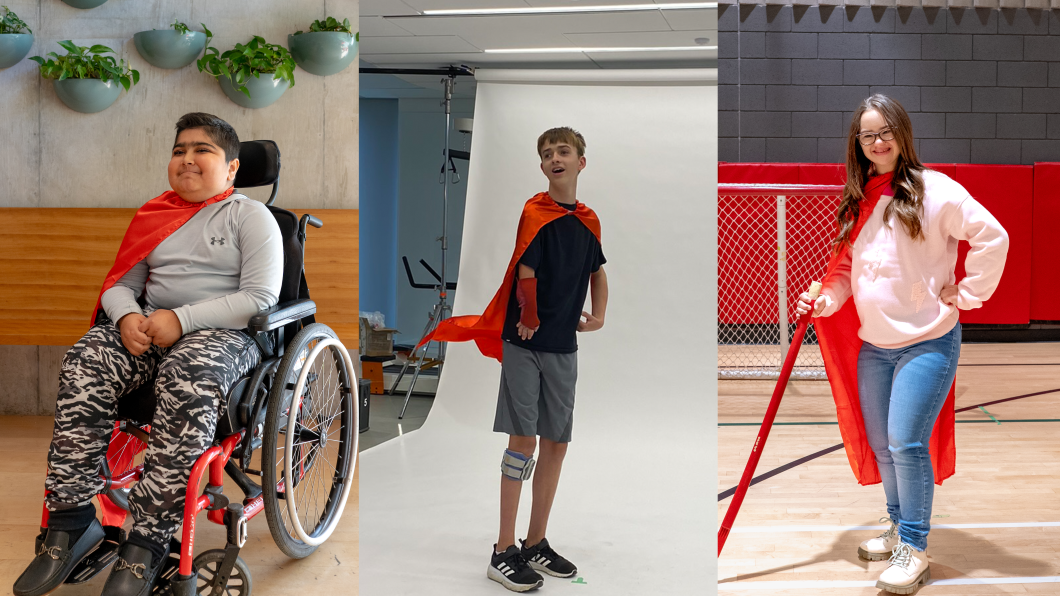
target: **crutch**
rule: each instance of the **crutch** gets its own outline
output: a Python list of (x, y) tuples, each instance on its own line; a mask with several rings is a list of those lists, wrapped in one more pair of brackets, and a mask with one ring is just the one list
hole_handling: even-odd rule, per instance
[[(736, 491), (719, 530), (718, 537), (718, 552), (719, 557), (754, 474), (787, 385), (813, 311), (812, 305), (811, 310), (799, 318), (795, 332), (791, 342), (779, 377), (757, 438)], [(811, 297), (811, 306), (818, 297), (822, 286), (821, 282), (813, 282), (808, 292)]]

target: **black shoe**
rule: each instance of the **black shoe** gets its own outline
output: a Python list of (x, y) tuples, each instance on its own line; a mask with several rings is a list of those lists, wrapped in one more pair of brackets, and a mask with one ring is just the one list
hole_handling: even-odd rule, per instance
[(531, 547), (527, 547), (524, 542), (520, 540), (522, 546), (521, 553), (529, 563), (531, 567), (555, 577), (573, 577), (577, 572), (577, 567), (552, 549), (548, 543), (547, 539), (542, 539), (539, 543)]
[(167, 544), (164, 556), (157, 561), (153, 560), (152, 552), (146, 548), (130, 542), (126, 542), (122, 545), (118, 559), (115, 563), (101, 593), (106, 596), (146, 596), (150, 595), (168, 556), (169, 548)]
[(503, 552), (498, 555), (495, 551), (496, 545), (494, 545), (494, 552), (487, 573), (488, 578), (500, 583), (509, 590), (517, 592), (523, 592), (533, 590), (542, 586), (543, 582), (542, 576), (533, 570), (515, 545), (510, 546)]
[(97, 548), (104, 539), (104, 531), (98, 520), (94, 519), (73, 545), (69, 544), (70, 532), (49, 529), (33, 560), (15, 583), (12, 590), (15, 596), (40, 596), (53, 590), (63, 583), (81, 560)]

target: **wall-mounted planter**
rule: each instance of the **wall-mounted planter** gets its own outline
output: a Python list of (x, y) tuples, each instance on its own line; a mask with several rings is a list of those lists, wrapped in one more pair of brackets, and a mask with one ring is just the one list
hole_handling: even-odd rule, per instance
[(273, 74), (262, 74), (259, 78), (251, 77), (245, 83), (251, 96), (249, 98), (235, 87), (229, 77), (221, 76), (217, 78), (224, 93), (235, 103), (246, 108), (261, 108), (270, 105), (279, 99), (289, 86), (286, 80), (272, 78)]
[(84, 9), (89, 9), (97, 7), (108, 1), (106, 0), (63, 0), (63, 2), (75, 8)]
[(30, 50), (33, 43), (33, 34), (0, 34), (0, 68), (9, 68), (26, 57)]
[(344, 32), (326, 31), (305, 33), (288, 35), (288, 45), (295, 62), (303, 69), (312, 74), (323, 76), (335, 74), (343, 70), (353, 62), (357, 54), (358, 44), (354, 36)]
[(154, 30), (139, 32), (134, 35), (134, 42), (138, 52), (148, 63), (159, 68), (170, 69), (182, 68), (194, 62), (197, 56), (203, 52), (206, 42), (206, 34), (201, 32), (193, 32), (181, 33), (175, 30)]
[(63, 80), (52, 80), (56, 94), (63, 103), (73, 110), (83, 113), (94, 113), (102, 111), (114, 103), (118, 97), (122, 88), (118, 81), (113, 79), (106, 82), (96, 79), (74, 79), (70, 78)]

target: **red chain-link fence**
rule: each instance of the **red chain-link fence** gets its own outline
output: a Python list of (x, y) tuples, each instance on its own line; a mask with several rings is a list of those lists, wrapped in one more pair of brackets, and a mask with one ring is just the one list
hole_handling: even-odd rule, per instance
[[(842, 193), (842, 186), (798, 185), (719, 184), (718, 224), (719, 228), (718, 268), (719, 354), (718, 359), (719, 379), (777, 379), (795, 325), (797, 297), (824, 274), (835, 232), (835, 217)], [(811, 325), (805, 336), (792, 378), (825, 379), (824, 371), (815, 333)]]

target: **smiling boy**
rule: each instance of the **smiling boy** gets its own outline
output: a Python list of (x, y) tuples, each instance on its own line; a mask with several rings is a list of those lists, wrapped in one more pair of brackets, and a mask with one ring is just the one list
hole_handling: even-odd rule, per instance
[(277, 303), (282, 277), (283, 254), (279, 228), (265, 205), (232, 192), (238, 166), (239, 138), (229, 124), (211, 114), (190, 113), (180, 118), (168, 168), (171, 190), (147, 202), (133, 217), (97, 302), (93, 326), (63, 359), (46, 483), (47, 531), (40, 549), (12, 589), (16, 596), (37, 596), (55, 589), (105, 537), (90, 500), (106, 488), (100, 472), (117, 416), (118, 398), (149, 382), (157, 399), (142, 481), (134, 485), (128, 501), (134, 524), (102, 592), (109, 596), (148, 596), (168, 553), (170, 538), (181, 523), (186, 487), (192, 465), (210, 445), (230, 385), (260, 361), (260, 349), (245, 331), (250, 316)]
[[(570, 128), (548, 129), (537, 141), (541, 169), (549, 181), (549, 190), (528, 202), (542, 202), (546, 208), (565, 211), (539, 228), (519, 258), (501, 337), (504, 341), (501, 380), (494, 430), (510, 435), (503, 458), (500, 498), (500, 530), (486, 576), (514, 591), (527, 591), (542, 586), (540, 571), (556, 577), (570, 577), (578, 573), (575, 565), (554, 551), (546, 538), (546, 530), (568, 444), (571, 439), (577, 374), (577, 332), (594, 332), (603, 326), (607, 300), (607, 280), (602, 266), (606, 261), (601, 248), (599, 221), (590, 209), (577, 201), (577, 179), (586, 165), (584, 137)], [(520, 549), (515, 543), (515, 526), (522, 484), (534, 472), (530, 526)], [(592, 288), (592, 313), (582, 311), (588, 288)], [(535, 471), (533, 454), (540, 447)], [(529, 232), (520, 229), (520, 239)]]
[[(545, 536), (562, 466), (572, 432), (577, 370), (577, 333), (596, 331), (604, 325), (608, 289), (600, 240), (600, 223), (595, 213), (577, 199), (577, 178), (586, 165), (584, 137), (569, 127), (546, 130), (536, 142), (541, 170), (549, 180), (549, 189), (525, 202), (517, 230), (516, 246), (501, 286), (482, 315), (455, 316), (441, 322), (436, 330), (421, 340), (420, 347), (429, 341), (475, 341), (482, 354), (503, 362), (494, 430), (510, 435), (501, 463), (500, 528), (486, 576), (513, 591), (529, 591), (544, 585), (539, 570), (556, 577), (571, 577), (577, 573), (577, 567), (553, 550)], [(541, 445), (534, 478), (530, 527), (521, 548), (515, 544), (515, 526), (522, 484), (533, 475), (539, 436)], [(591, 313), (582, 310), (591, 287)]]

